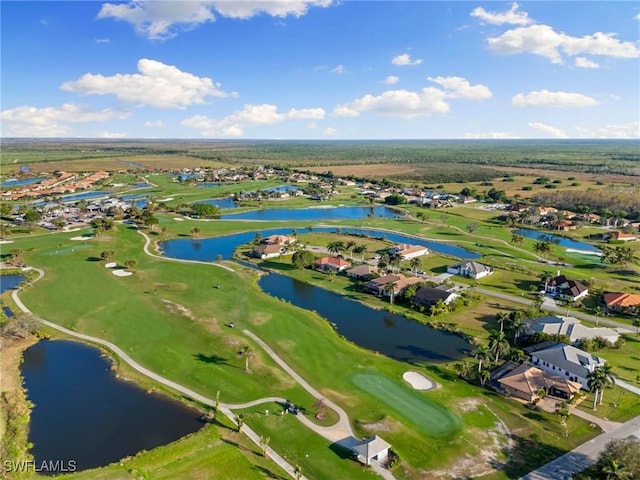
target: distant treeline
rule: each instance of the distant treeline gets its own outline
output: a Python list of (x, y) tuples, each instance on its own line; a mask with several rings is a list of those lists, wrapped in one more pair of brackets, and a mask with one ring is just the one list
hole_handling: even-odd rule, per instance
[(609, 186), (596, 189), (594, 188), (582, 191), (568, 190), (561, 190), (537, 193), (531, 200), (537, 204), (546, 205), (553, 205), (557, 208), (585, 213), (592, 212), (608, 218), (617, 216), (640, 221), (640, 185), (627, 187), (615, 186)]

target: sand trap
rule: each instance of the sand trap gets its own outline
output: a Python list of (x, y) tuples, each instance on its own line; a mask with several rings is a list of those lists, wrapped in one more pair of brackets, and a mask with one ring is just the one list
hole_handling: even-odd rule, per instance
[(105, 268), (115, 268), (117, 265), (117, 263), (115, 262), (110, 262), (105, 264)]
[(125, 277), (133, 275), (133, 273), (131, 272), (126, 271), (126, 270), (119, 269), (117, 270), (113, 270), (113, 274), (120, 277)]
[(158, 202), (166, 202), (174, 200), (174, 198), (173, 197), (170, 197), (166, 198), (158, 200)]
[(567, 251), (565, 252), (572, 253), (576, 253), (588, 255), (602, 256), (604, 254), (603, 253), (595, 251), (583, 250), (569, 248), (565, 250)]
[(70, 240), (75, 241), (85, 241), (90, 239), (94, 237), (88, 236), (78, 236), (70, 238)]
[(435, 384), (430, 380), (423, 375), (417, 372), (408, 371), (403, 374), (403, 379), (409, 383), (414, 389), (419, 390), (429, 390), (435, 388)]
[(0, 244), (10, 244), (14, 242), (13, 240), (0, 240)]
[(69, 228), (65, 227), (64, 226), (63, 231), (68, 232), (73, 232), (81, 230), (81, 228)]
[(180, 218), (175, 218), (174, 216), (173, 220), (178, 221), (184, 221), (184, 219)]

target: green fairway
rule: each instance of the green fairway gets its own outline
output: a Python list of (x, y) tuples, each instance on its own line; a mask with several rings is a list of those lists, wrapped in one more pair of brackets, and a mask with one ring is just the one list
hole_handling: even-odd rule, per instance
[(398, 414), (404, 417), (423, 433), (428, 436), (434, 438), (446, 437), (459, 431), (462, 425), (461, 420), (445, 407), (428, 399), (422, 395), (398, 384), (383, 376), (372, 373), (359, 373), (351, 377), (351, 381), (358, 387), (379, 399), (394, 410)]

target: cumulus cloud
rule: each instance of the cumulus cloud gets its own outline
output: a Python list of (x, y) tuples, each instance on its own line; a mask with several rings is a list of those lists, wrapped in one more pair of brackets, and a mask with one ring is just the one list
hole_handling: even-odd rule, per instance
[(509, 30), (497, 37), (489, 38), (487, 42), (490, 49), (499, 54), (511, 54), (530, 53), (548, 58), (553, 63), (563, 63), (563, 55), (574, 56), (584, 54), (606, 56), (621, 58), (640, 58), (640, 48), (633, 42), (620, 41), (614, 33), (605, 33), (599, 32), (581, 37), (573, 37), (564, 33), (558, 33), (550, 26), (536, 24)]
[(385, 116), (411, 118), (430, 115), (434, 113), (446, 113), (451, 109), (444, 100), (446, 96), (445, 92), (439, 89), (431, 87), (427, 87), (418, 92), (403, 90), (389, 90), (375, 96), (370, 94), (364, 96), (346, 104), (338, 105), (334, 110), (334, 115), (352, 117), (357, 116), (362, 112), (370, 111)]
[(557, 138), (568, 138), (567, 133), (563, 130), (553, 126), (538, 122), (530, 122), (528, 125), (529, 127), (542, 132), (552, 137)]
[(529, 106), (567, 107), (578, 107), (595, 106), (599, 104), (598, 100), (583, 94), (558, 91), (552, 92), (545, 89), (539, 91), (534, 91), (527, 94), (520, 93), (512, 97), (511, 104), (518, 107)]
[(340, 74), (342, 74), (346, 72), (346, 70), (344, 66), (340, 64), (341, 65), (337, 65), (333, 70), (332, 68), (331, 73)]
[(418, 59), (412, 60), (410, 55), (408, 53), (404, 53), (397, 56), (392, 59), (391, 64), (398, 66), (412, 66), (419, 65), (423, 63), (423, 59)]
[(493, 95), (489, 88), (482, 84), (470, 85), (469, 81), (461, 77), (454, 76), (446, 77), (439, 76), (437, 77), (428, 77), (428, 80), (438, 84), (444, 88), (448, 98), (460, 98), (472, 100), (491, 98)]
[(146, 121), (143, 125), (147, 128), (160, 128), (164, 126), (163, 121), (159, 119), (160, 120), (152, 121)]
[(640, 123), (639, 121), (616, 125), (607, 125), (595, 128), (590, 128), (576, 127), (576, 129), (582, 138), (608, 138), (631, 139), (640, 139)]
[(138, 33), (152, 40), (165, 40), (176, 36), (179, 32), (193, 29), (202, 24), (215, 21), (216, 13), (221, 16), (237, 19), (247, 19), (260, 14), (264, 14), (281, 18), (289, 16), (301, 17), (312, 7), (326, 7), (333, 3), (329, 0), (281, 0), (259, 1), (204, 1), (200, 0), (180, 1), (145, 1), (135, 0), (127, 3), (104, 3), (98, 14), (97, 19), (113, 19), (126, 22), (132, 25)]
[(514, 2), (509, 10), (505, 12), (487, 12), (483, 7), (478, 7), (473, 10), (470, 15), (477, 18), (486, 23), (498, 25), (506, 24), (525, 25), (532, 23), (532, 20), (529, 18), (527, 13), (518, 11), (519, 5)]
[(392, 85), (396, 84), (400, 80), (399, 77), (392, 75), (385, 77), (384, 83), (388, 85)]
[(99, 134), (99, 138), (112, 139), (117, 139), (128, 138), (129, 134), (122, 132), (112, 132), (104, 131)]
[(324, 129), (323, 134), (326, 136), (334, 136), (338, 133), (336, 129), (332, 127), (328, 127)]
[(228, 93), (221, 90), (221, 85), (206, 77), (198, 77), (190, 73), (184, 72), (173, 66), (164, 64), (158, 61), (147, 59), (139, 59), (137, 66), (139, 73), (133, 74), (118, 74), (111, 76), (87, 73), (77, 80), (62, 83), (61, 90), (90, 95), (104, 95), (113, 94), (121, 101), (165, 109), (170, 108), (177, 108), (182, 109), (195, 104), (204, 104), (207, 97), (222, 97), (237, 96), (237, 93)]
[(516, 139), (521, 138), (514, 134), (506, 132), (487, 132), (485, 133), (465, 133), (463, 138), (472, 139)]
[(276, 105), (268, 104), (252, 105), (254, 104), (246, 104), (243, 109), (228, 116), (221, 119), (215, 119), (201, 115), (194, 116), (182, 121), (182, 125), (195, 128), (201, 131), (202, 135), (213, 137), (228, 137), (243, 136), (245, 128), (254, 126), (269, 125), (280, 123), (287, 120), (313, 120), (324, 119), (325, 115), (325, 111), (321, 108), (299, 109), (292, 108), (287, 113), (279, 113)]
[(102, 122), (113, 119), (123, 119), (129, 116), (128, 112), (106, 109), (98, 111), (92, 111), (82, 106), (70, 103), (66, 103), (58, 107), (50, 107), (40, 108), (28, 106), (22, 106), (0, 112), (0, 121), (9, 127), (2, 133), (7, 136), (24, 137), (52, 137), (68, 135), (71, 131), (71, 123)]
[(584, 57), (576, 57), (574, 63), (576, 67), (582, 68), (586, 68), (595, 69), (600, 68), (600, 65)]

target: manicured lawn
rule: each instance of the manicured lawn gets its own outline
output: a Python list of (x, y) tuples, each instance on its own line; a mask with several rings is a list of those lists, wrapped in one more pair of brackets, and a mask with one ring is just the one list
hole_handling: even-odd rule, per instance
[(460, 430), (463, 422), (444, 406), (429, 400), (426, 396), (409, 389), (380, 375), (372, 373), (357, 373), (351, 377), (351, 381), (359, 388), (371, 394), (397, 413), (416, 425), (419, 430), (428, 437), (437, 438), (450, 436)]

